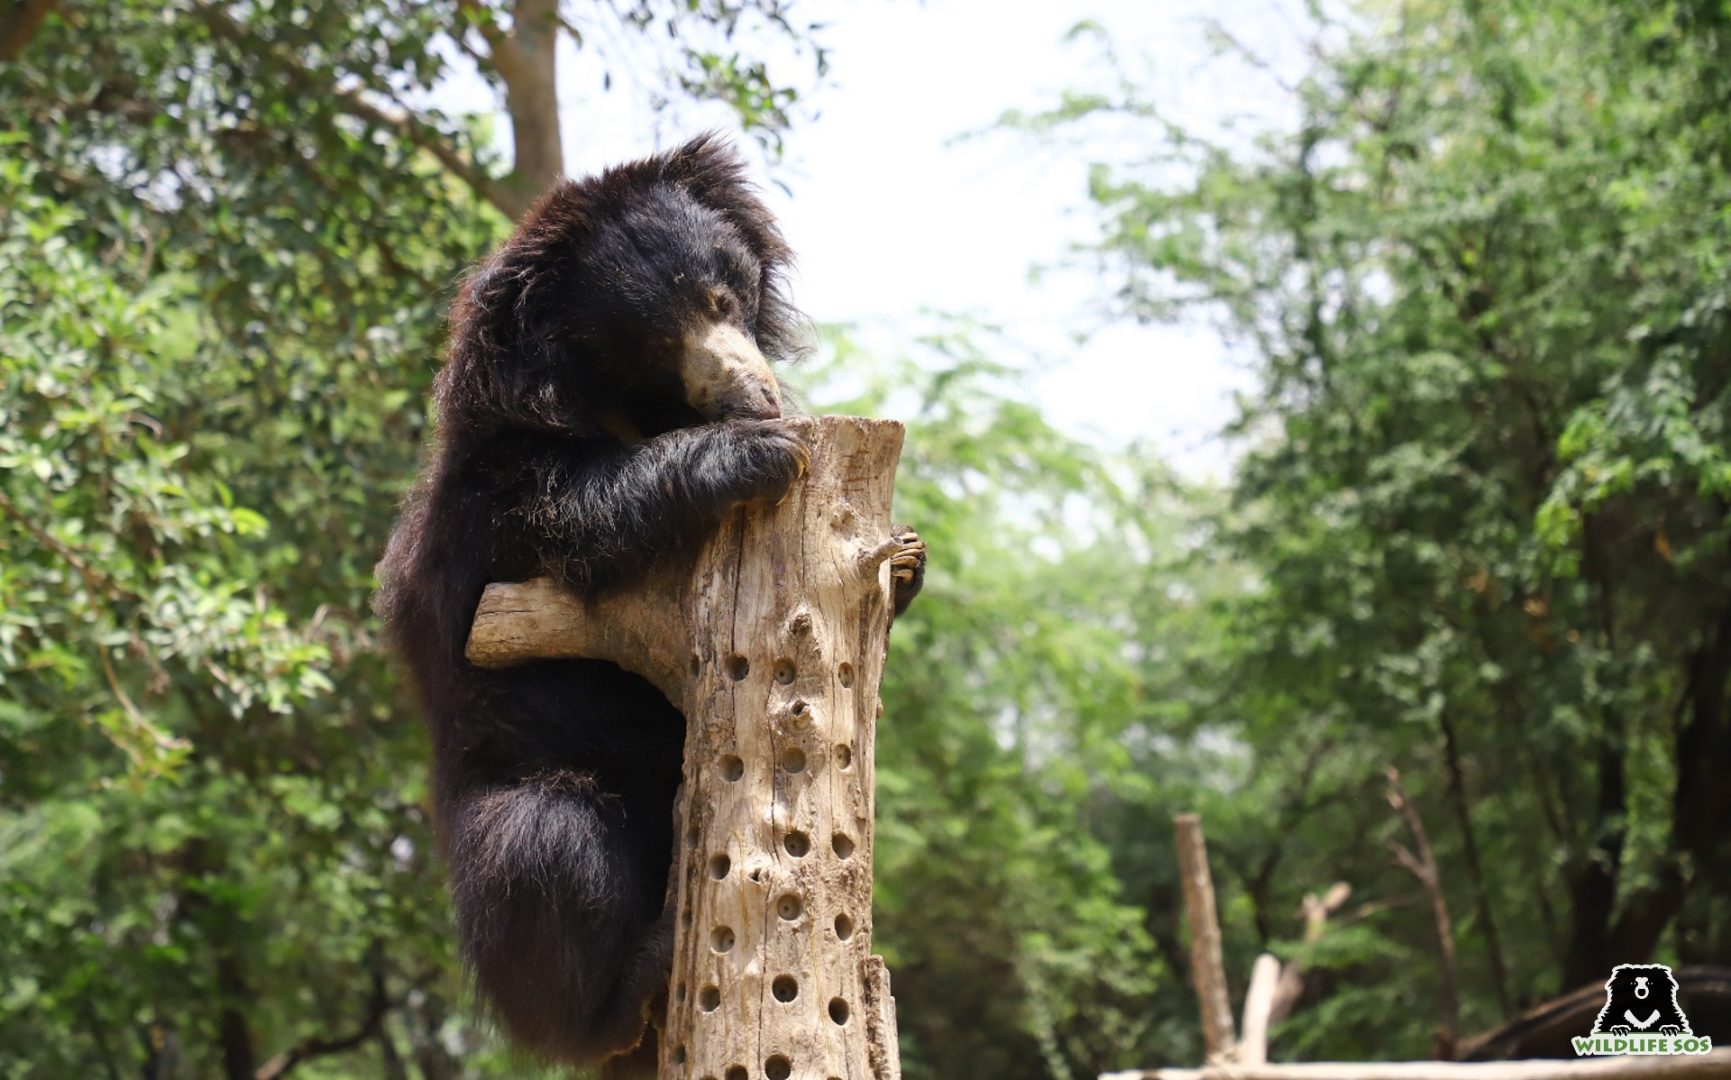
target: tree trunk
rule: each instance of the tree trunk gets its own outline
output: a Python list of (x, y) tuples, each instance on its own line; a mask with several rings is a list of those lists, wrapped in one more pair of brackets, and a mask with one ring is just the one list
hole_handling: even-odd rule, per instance
[(803, 423), (812, 453), (809, 473), (778, 506), (743, 508), (725, 522), (691, 565), (671, 566), (626, 593), (584, 605), (545, 581), (489, 587), (475, 619), (468, 655), (487, 667), (547, 656), (606, 658), (649, 679), (681, 706), (688, 723), (683, 786), (676, 810), (678, 849), (670, 889), (677, 911), (674, 966), (661, 1038), (662, 1078), (900, 1078), (895, 1021), (886, 968), (871, 952), (874, 730), (890, 614), (891, 496), (902, 431), (895, 423), (832, 416)]
[(1215, 896), (1200, 817), (1195, 814), (1181, 814), (1174, 818), (1176, 846), (1191, 938), (1190, 966), (1192, 983), (1199, 999), (1206, 1055), (1210, 1063), (1227, 1062), (1235, 1059), (1235, 1034), (1223, 964), (1222, 945)]
[(564, 166), (557, 93), (556, 47), (560, 27), (557, 0), (517, 0), (513, 10), (513, 27), (508, 35), (495, 35), (490, 41), (493, 62), (506, 88), (506, 108), (512, 124), (514, 155), (512, 174), (494, 192), (494, 203), (519, 220), (536, 199), (563, 175)]

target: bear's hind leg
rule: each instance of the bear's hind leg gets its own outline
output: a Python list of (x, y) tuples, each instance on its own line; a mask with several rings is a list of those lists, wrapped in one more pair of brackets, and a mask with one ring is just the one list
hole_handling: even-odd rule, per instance
[(589, 1063), (632, 1048), (642, 1036), (644, 1005), (666, 980), (671, 956), (671, 924), (666, 918), (647, 923), (661, 905), (666, 881), (653, 881), (625, 837), (625, 817), (614, 799), (598, 792), (592, 779), (568, 770), (535, 775), (516, 785), (484, 788), (468, 794), (451, 818), (452, 889), (462, 951), (484, 1001), (516, 1042), (540, 1056), (576, 1063)]

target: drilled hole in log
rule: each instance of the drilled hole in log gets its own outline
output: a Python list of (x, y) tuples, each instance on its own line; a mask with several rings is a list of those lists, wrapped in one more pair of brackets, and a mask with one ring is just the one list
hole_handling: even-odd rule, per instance
[(849, 939), (853, 931), (853, 922), (847, 914), (843, 913), (836, 916), (834, 922), (834, 929), (839, 939), (844, 941)]
[(854, 676), (854, 670), (851, 663), (844, 662), (839, 665), (838, 672), (839, 681), (844, 688), (851, 688)]
[(727, 1080), (748, 1080), (748, 1071), (742, 1066), (736, 1065), (728, 1068), (725, 1075)]
[(725, 854), (719, 854), (710, 859), (710, 871), (714, 879), (721, 880), (727, 876), (731, 865), (729, 856)]
[(787, 773), (801, 773), (806, 767), (806, 756), (803, 750), (797, 747), (790, 747), (783, 752), (780, 759), (781, 766)]
[(787, 834), (784, 840), (784, 847), (788, 854), (796, 858), (803, 857), (808, 853), (810, 845), (808, 836), (803, 832), (795, 831)]
[(830, 1000), (828, 1007), (829, 1016), (836, 1025), (845, 1025), (849, 1017), (849, 1006), (844, 999), (837, 997)]
[(711, 948), (718, 953), (726, 953), (734, 947), (735, 941), (734, 931), (728, 926), (718, 926), (711, 931)]
[(781, 658), (775, 662), (773, 673), (774, 678), (777, 683), (783, 685), (789, 685), (794, 681), (796, 673), (794, 661), (789, 658)]
[(776, 902), (777, 913), (783, 920), (793, 921), (799, 918), (803, 910), (803, 902), (797, 894), (791, 893), (785, 893)]
[(673, 1055), (673, 1060), (676, 1065), (683, 1066), (687, 1059), (687, 1052), (684, 1045), (680, 1045), (675, 1048)]
[(852, 759), (852, 749), (846, 744), (837, 744), (834, 750), (834, 759), (839, 769), (846, 770), (851, 767)]
[(782, 975), (775, 978), (772, 984), (772, 993), (777, 1000), (785, 1003), (795, 1000), (798, 995), (798, 983), (792, 976)]
[(729, 657), (726, 662), (726, 669), (730, 678), (735, 681), (742, 681), (748, 676), (750, 668), (748, 659), (742, 655), (735, 654)]
[(800, 716), (804, 715), (808, 707), (808, 703), (802, 700), (797, 700), (791, 704), (790, 712), (794, 716)]
[(744, 767), (742, 759), (735, 755), (727, 755), (722, 758), (719, 763), (722, 775), (728, 782), (737, 782), (743, 775)]
[(838, 857), (845, 860), (850, 857), (854, 850), (854, 842), (845, 834), (837, 833), (832, 836), (832, 847)]
[(770, 1057), (765, 1061), (765, 1073), (769, 1080), (788, 1080), (792, 1070), (791, 1062), (786, 1056), (777, 1054)]
[(699, 1005), (703, 1012), (712, 1012), (719, 1007), (721, 997), (719, 988), (715, 986), (707, 986), (700, 992)]

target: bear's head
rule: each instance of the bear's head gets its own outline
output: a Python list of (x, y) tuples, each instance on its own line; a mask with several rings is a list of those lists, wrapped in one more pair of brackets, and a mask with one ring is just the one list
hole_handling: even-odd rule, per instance
[(792, 358), (801, 321), (785, 296), (782, 277), (791, 254), (771, 216), (748, 182), (737, 154), (712, 136), (704, 136), (668, 152), (555, 187), (530, 211), (512, 238), (469, 280), (456, 308), (452, 358), (441, 378), (441, 400), (448, 418), (500, 422), (574, 432), (627, 430), (642, 437), (710, 420), (779, 418), (783, 395), (769, 361)]
[(1605, 985), (1607, 1000), (1595, 1023), (1594, 1033), (1689, 1033), (1688, 1022), (1679, 1009), (1676, 998), (1678, 985), (1669, 966), (1654, 964), (1622, 964), (1616, 966)]

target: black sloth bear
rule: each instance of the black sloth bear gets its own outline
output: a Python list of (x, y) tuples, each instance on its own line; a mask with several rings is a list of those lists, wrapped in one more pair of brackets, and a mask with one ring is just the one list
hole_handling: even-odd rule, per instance
[(1615, 966), (1606, 985), (1607, 1001), (1596, 1018), (1592, 1033), (1618, 1035), (1692, 1035), (1689, 1022), (1677, 1003), (1677, 983), (1670, 968), (1663, 965), (1620, 964)]
[[(662, 912), (672, 855), (672, 803), (680, 780), (685, 720), (649, 683), (602, 661), (546, 661), (495, 673), (476, 669), (463, 656), (472, 618), (486, 583), (552, 575), (586, 597), (627, 585), (658, 561), (691, 552), (734, 506), (779, 498), (804, 470), (808, 451), (782, 416), (781, 392), (767, 362), (792, 356), (800, 323), (781, 282), (790, 252), (729, 147), (707, 136), (672, 151), (556, 187), (528, 214), (513, 236), (469, 278), (453, 310), (450, 354), (436, 381), (439, 440), (380, 562), (378, 609), (421, 696), (433, 742), (436, 825), (448, 859), (461, 948), (482, 997), (515, 1043), (544, 1058), (584, 1064), (629, 1051), (642, 1039), (647, 1004), (667, 980), (671, 962), (671, 912)], [(924, 546), (908, 531), (893, 604), (898, 614), (921, 587)]]

